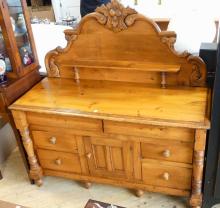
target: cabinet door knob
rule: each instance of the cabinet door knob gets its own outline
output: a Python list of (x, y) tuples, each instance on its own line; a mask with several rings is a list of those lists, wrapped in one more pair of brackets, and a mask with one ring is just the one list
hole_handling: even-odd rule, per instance
[(91, 153), (88, 153), (87, 156), (88, 159), (90, 159), (92, 155)]
[(49, 140), (50, 144), (51, 144), (55, 145), (57, 140), (56, 137), (51, 137)]
[(55, 164), (57, 165), (61, 165), (62, 164), (62, 160), (59, 158), (55, 160)]
[(166, 150), (163, 152), (163, 156), (167, 158), (169, 158), (171, 155), (171, 151), (170, 150)]
[(168, 172), (164, 172), (166, 173), (163, 173), (163, 179), (167, 181), (170, 179), (170, 174)]

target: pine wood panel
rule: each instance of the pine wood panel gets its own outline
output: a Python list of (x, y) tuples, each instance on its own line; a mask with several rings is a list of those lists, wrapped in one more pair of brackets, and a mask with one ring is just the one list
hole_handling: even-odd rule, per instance
[[(115, 81), (132, 82), (136, 83), (138, 82), (142, 83), (155, 84), (160, 84), (161, 82), (161, 74), (156, 72), (148, 72), (148, 73), (141, 71), (132, 71), (128, 70), (128, 71), (117, 69), (111, 69), (111, 70), (103, 68), (101, 69), (87, 68), (81, 67), (78, 71), (78, 75), (82, 81), (82, 79), (91, 80), (104, 80)], [(76, 79), (76, 77), (74, 71), (72, 67), (62, 66), (62, 65), (59, 67), (63, 69), (60, 71), (61, 77), (65, 78), (69, 78)], [(167, 79), (169, 79), (169, 75), (167, 75)], [(173, 81), (171, 82), (176, 82), (174, 81)]]
[(69, 60), (68, 62), (62, 61), (62, 66), (67, 67), (72, 67), (73, 65), (77, 68), (82, 68), (80, 67), (87, 68), (100, 69), (104, 69), (106, 65), (107, 67), (106, 68), (111, 71), (112, 70), (116, 69), (117, 70), (121, 70), (130, 71), (128, 70), (135, 71), (156, 72), (172, 72), (170, 73), (179, 72), (180, 70), (180, 64), (173, 64), (156, 62), (152, 62), (146, 61), (148, 62), (142, 62), (128, 61), (121, 61), (123, 60), (118, 61), (112, 60), (98, 60), (95, 62), (92, 60), (82, 59), (78, 58), (77, 60), (73, 60), (72, 63)]
[(101, 120), (78, 117), (60, 116), (58, 116), (51, 114), (50, 115), (46, 114), (35, 113), (29, 112), (31, 113), (27, 113), (27, 118), (30, 124), (35, 125), (43, 125), (51, 127), (57, 127), (61, 128), (61, 127), (65, 128), (69, 128), (91, 130), (102, 131), (102, 122), (100, 121)]
[(182, 141), (189, 142), (193, 142), (194, 140), (195, 132), (193, 129), (181, 128), (176, 128), (161, 126), (146, 125), (123, 122), (104, 121), (104, 132), (107, 133), (114, 133), (126, 135), (130, 135), (137, 136), (141, 137), (141, 141), (144, 141), (145, 139), (144, 137), (159, 139), (165, 139)]
[(95, 176), (111, 178), (125, 178), (129, 179), (131, 177), (132, 171), (131, 163), (132, 163), (130, 156), (131, 155), (130, 150), (130, 143), (125, 141), (117, 140), (111, 138), (85, 137), (84, 139), (86, 151), (87, 158), (91, 174)]
[[(208, 91), (206, 88), (175, 88), (161, 89), (156, 86), (147, 86), (143, 84), (125, 83), (102, 81), (89, 81), (84, 80), (77, 84), (70, 79), (45, 78), (42, 82), (38, 84), (30, 91), (12, 105), (11, 109), (40, 112), (81, 116), (86, 117), (101, 118), (109, 120), (123, 120), (148, 123), (149, 124), (160, 124), (174, 126), (201, 128), (209, 128), (209, 124), (204, 118), (206, 115), (206, 102)], [(40, 123), (46, 120), (49, 125), (53, 122), (56, 126), (65, 124), (64, 120), (62, 116), (58, 117), (50, 115), (40, 120), (39, 118), (37, 122)], [(76, 118), (66, 119), (67, 124)], [(34, 118), (29, 119), (31, 114), (28, 114), (29, 121), (33, 122)], [(73, 126), (77, 127), (77, 121)]]
[(74, 136), (62, 131), (62, 129), (60, 129), (60, 133), (54, 132), (35, 131), (32, 131), (32, 134), (35, 145), (39, 148), (47, 149), (52, 150), (67, 152), (77, 153), (78, 152), (77, 148), (77, 144), (75, 136)]
[(145, 160), (142, 164), (142, 171), (143, 179), (144, 183), (151, 185), (158, 186), (173, 188), (178, 189), (189, 190), (191, 189), (191, 185), (192, 169), (190, 168), (182, 167), (178, 167), (177, 164), (167, 163), (161, 163), (160, 161), (154, 160)]
[[(62, 70), (69, 66), (69, 70), (74, 73), (73, 69), (89, 68), (114, 69), (133, 71), (146, 71), (169, 72), (166, 74), (174, 74), (172, 81), (167, 80), (167, 85), (196, 86), (205, 86), (206, 71), (206, 67), (204, 63), (200, 58), (193, 56), (187, 52), (181, 53), (176, 52), (174, 46), (176, 39), (176, 33), (169, 31), (161, 31), (155, 21), (137, 13), (136, 11), (129, 8), (125, 8), (117, 2), (105, 7), (97, 8), (96, 12), (83, 18), (78, 27), (74, 30), (67, 30), (65, 34), (68, 41), (68, 46), (64, 49), (58, 48), (48, 53), (46, 57), (46, 67), (50, 77), (62, 77), (63, 73)], [(113, 17), (111, 12), (115, 13), (116, 6), (121, 10), (119, 15)], [(154, 67), (159, 64), (162, 67)], [(113, 22), (111, 18), (115, 18)], [(176, 65), (177, 67), (172, 67)]]
[(179, 162), (188, 163), (192, 164), (193, 154), (194, 143), (179, 142), (167, 140), (146, 139), (145, 142), (141, 142), (141, 152), (142, 158), (156, 159), (161, 160), (172, 161)]
[(41, 166), (45, 169), (57, 170), (60, 171), (78, 173), (82, 173), (79, 156), (76, 154), (68, 153), (53, 151), (49, 150), (37, 149), (37, 153), (40, 163)]

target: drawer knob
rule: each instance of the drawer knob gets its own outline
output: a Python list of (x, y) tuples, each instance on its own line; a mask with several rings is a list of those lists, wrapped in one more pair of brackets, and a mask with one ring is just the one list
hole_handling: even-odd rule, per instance
[(90, 159), (92, 155), (91, 153), (88, 153), (87, 156), (88, 159)]
[(59, 158), (55, 160), (55, 164), (57, 165), (61, 165), (62, 164), (62, 160)]
[(163, 156), (167, 158), (169, 158), (171, 155), (171, 151), (170, 150), (166, 150), (163, 152)]
[(50, 144), (51, 144), (55, 145), (57, 140), (56, 137), (51, 137), (49, 140)]
[(163, 174), (163, 179), (167, 181), (170, 179), (170, 174), (166, 172)]

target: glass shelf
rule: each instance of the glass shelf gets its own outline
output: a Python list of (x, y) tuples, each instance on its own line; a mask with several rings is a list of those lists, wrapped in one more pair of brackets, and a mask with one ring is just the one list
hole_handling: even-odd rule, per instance
[(9, 72), (13, 71), (12, 70), (12, 67), (10, 61), (5, 45), (4, 38), (2, 32), (1, 25), (0, 28), (0, 61), (1, 65), (0, 63), (0, 68), (5, 66), (6, 67), (6, 71)]
[(15, 38), (23, 66), (27, 66), (31, 64), (35, 61), (34, 58), (33, 52), (31, 46), (29, 36), (27, 30), (26, 24), (23, 11), (23, 8), (20, 0), (7, 0), (8, 7), (12, 25), (15, 37)]

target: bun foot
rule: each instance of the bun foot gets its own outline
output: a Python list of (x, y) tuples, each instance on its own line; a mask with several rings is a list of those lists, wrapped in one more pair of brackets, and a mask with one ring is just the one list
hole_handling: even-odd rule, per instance
[(90, 189), (90, 188), (92, 185), (93, 184), (89, 182), (85, 182), (84, 185), (86, 189)]
[(189, 202), (191, 203), (189, 203), (191, 208), (201, 208), (202, 206), (202, 194), (197, 194), (199, 195), (192, 195)]
[(143, 196), (144, 192), (145, 191), (140, 190), (136, 190), (135, 193), (136, 196), (139, 197)]
[(37, 180), (35, 180), (35, 184), (39, 187), (41, 187), (43, 184), (43, 180), (41, 179)]

